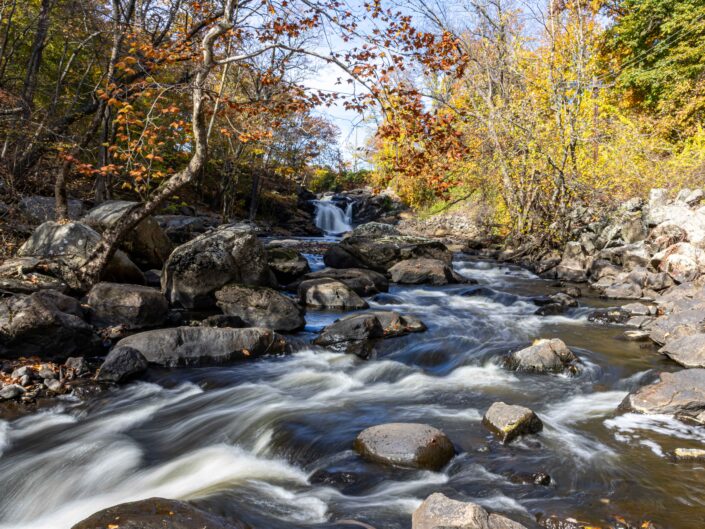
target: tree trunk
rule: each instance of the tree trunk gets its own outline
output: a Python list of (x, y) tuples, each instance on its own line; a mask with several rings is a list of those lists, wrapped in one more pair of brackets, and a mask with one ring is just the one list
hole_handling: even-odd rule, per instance
[(27, 108), (26, 112), (28, 115), (33, 106), (34, 96), (37, 87), (38, 77), (38, 72), (42, 62), (42, 58), (49, 29), (50, 15), (51, 10), (54, 4), (54, 0), (42, 0), (38, 20), (37, 29), (34, 40), (25, 78), (22, 96)]

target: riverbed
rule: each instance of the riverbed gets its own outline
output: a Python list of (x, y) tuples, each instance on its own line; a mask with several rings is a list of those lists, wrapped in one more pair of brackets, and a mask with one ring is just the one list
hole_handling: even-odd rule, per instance
[[(0, 529), (65, 529), (94, 512), (114, 504), (156, 496), (191, 500), (212, 512), (242, 520), (257, 528), (332, 527), (337, 520), (354, 519), (381, 529), (411, 528), (411, 513), (427, 495), (439, 491), (457, 499), (476, 502), (534, 528), (538, 515), (572, 516), (600, 526), (617, 514), (635, 522), (648, 519), (667, 529), (702, 529), (705, 525), (705, 469), (700, 462), (675, 462), (668, 454), (677, 447), (704, 447), (705, 433), (669, 418), (616, 413), (616, 408), (629, 391), (655, 378), (656, 371), (677, 369), (648, 344), (623, 340), (624, 328), (588, 322), (591, 307), (606, 305), (591, 297), (580, 298), (581, 306), (559, 316), (537, 316), (531, 298), (556, 292), (560, 289), (521, 268), (457, 255), (453, 265), (458, 272), (479, 282), (479, 286), (397, 287), (370, 300), (371, 307), (416, 315), (428, 325), (428, 332), (384, 341), (371, 361), (307, 347), (289, 356), (209, 368), (150, 371), (148, 378), (102, 394), (83, 402), (67, 398), (33, 415), (0, 424)], [(459, 454), (440, 472), (397, 469), (364, 462), (351, 450), (354, 437), (365, 427), (387, 422), (423, 422), (442, 429), (454, 443)], [(501, 357), (540, 338), (562, 338), (582, 360), (582, 372), (576, 377), (513, 373), (500, 367)], [(531, 407), (546, 424), (542, 433), (502, 446), (480, 424), (485, 410), (497, 400)], [(341, 315), (309, 312), (304, 340)], [(552, 477), (548, 486), (522, 482), (518, 475), (541, 472)]]

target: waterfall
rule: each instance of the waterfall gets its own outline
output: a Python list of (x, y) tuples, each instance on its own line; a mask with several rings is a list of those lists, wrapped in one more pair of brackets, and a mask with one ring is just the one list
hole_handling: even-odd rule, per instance
[(333, 201), (331, 197), (324, 197), (323, 199), (315, 201), (316, 212), (315, 217), (315, 225), (328, 235), (339, 235), (352, 230), (353, 202), (348, 203), (344, 210)]

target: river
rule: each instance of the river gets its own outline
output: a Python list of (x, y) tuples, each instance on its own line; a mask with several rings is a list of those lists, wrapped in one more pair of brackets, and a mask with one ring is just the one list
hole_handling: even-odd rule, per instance
[[(149, 378), (104, 393), (85, 402), (66, 398), (50, 408), (0, 425), (0, 528), (63, 529), (106, 506), (153, 496), (188, 499), (216, 513), (241, 519), (258, 528), (326, 527), (341, 519), (356, 519), (380, 529), (410, 528), (411, 513), (428, 494), (439, 490), (454, 498), (475, 501), (532, 527), (539, 513), (575, 517), (599, 524), (615, 513), (631, 520), (649, 519), (668, 529), (702, 529), (705, 496), (702, 464), (672, 462), (667, 453), (677, 447), (696, 447), (705, 445), (704, 433), (666, 418), (616, 414), (615, 409), (628, 391), (654, 378), (653, 370), (675, 369), (648, 345), (621, 340), (622, 328), (589, 323), (589, 306), (604, 305), (598, 299), (582, 298), (581, 306), (562, 316), (538, 317), (530, 297), (558, 291), (554, 286), (523, 269), (458, 255), (454, 269), (492, 290), (467, 297), (468, 285), (440, 287), (395, 287), (371, 301), (371, 307), (416, 314), (430, 327), (427, 333), (386, 340), (377, 358), (366, 362), (353, 356), (306, 348), (290, 356), (210, 368), (150, 371)], [(424, 422), (442, 429), (456, 445), (459, 453), (442, 472), (403, 470), (364, 462), (350, 449), (355, 436), (365, 427), (386, 422)], [(578, 377), (518, 374), (500, 368), (498, 358), (540, 337), (561, 337), (579, 356), (585, 366)], [(480, 423), (484, 411), (496, 400), (532, 407), (546, 424), (543, 432), (502, 447)], [(304, 337), (308, 337), (340, 315), (309, 312)], [(553, 478), (549, 486), (517, 483), (512, 475), (542, 471)]]

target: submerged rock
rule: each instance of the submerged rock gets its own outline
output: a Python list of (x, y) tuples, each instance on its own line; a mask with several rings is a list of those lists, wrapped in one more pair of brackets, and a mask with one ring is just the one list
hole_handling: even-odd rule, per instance
[(371, 427), (361, 432), (354, 441), (354, 449), (364, 458), (370, 461), (405, 467), (433, 470), (439, 470), (449, 462), (455, 454), (455, 450), (451, 441), (443, 432), (429, 425), (410, 423), (390, 423)]
[(453, 271), (451, 267), (446, 263), (438, 259), (421, 258), (402, 261), (396, 264), (389, 269), (389, 273), (393, 282), (403, 284), (421, 284), (442, 285), (465, 282), (464, 278)]
[(579, 360), (566, 345), (561, 339), (542, 339), (536, 341), (532, 346), (513, 353), (509, 357), (505, 359), (505, 366), (513, 370), (537, 373), (560, 373), (567, 372), (575, 375), (578, 371)]
[(139, 285), (132, 285), (102, 282), (94, 286), (88, 294), (87, 302), (91, 311), (91, 320), (94, 324), (107, 326), (122, 325), (128, 329), (138, 329), (161, 326), (166, 320), (168, 311), (168, 302), (159, 290), (150, 287)]
[(245, 525), (238, 522), (233, 523), (181, 501), (161, 498), (149, 498), (149, 499), (117, 505), (100, 511), (74, 525), (71, 529), (166, 529), (245, 529)]
[(453, 500), (440, 493), (434, 493), (425, 500), (414, 512), (412, 516), (412, 529), (527, 529), (523, 525), (501, 515), (488, 513), (482, 506), (472, 503)]
[(284, 354), (290, 351), (285, 339), (271, 330), (262, 328), (245, 328), (241, 329), (206, 327), (179, 327), (149, 331), (130, 336), (117, 342), (116, 347), (131, 347), (142, 353), (149, 363), (167, 367), (209, 365), (226, 363), (238, 360), (250, 359), (272, 354)]
[(353, 353), (363, 358), (369, 357), (376, 340), (404, 335), (410, 333), (426, 331), (426, 326), (414, 316), (404, 315), (391, 311), (374, 311), (346, 316), (327, 326), (315, 340), (314, 344), (329, 348), (339, 352)]
[(215, 293), (217, 304), (226, 315), (240, 317), (248, 326), (265, 327), (282, 332), (292, 332), (302, 329), (305, 325), (304, 313), (301, 307), (292, 299), (272, 289), (263, 287), (248, 287), (236, 284), (230, 284)]
[(686, 369), (675, 373), (661, 373), (658, 381), (642, 387), (628, 395), (620, 405), (621, 410), (647, 414), (676, 414), (680, 412), (705, 409), (705, 369)]
[(104, 381), (118, 383), (123, 382), (147, 370), (148, 366), (148, 361), (139, 351), (130, 347), (123, 346), (119, 347), (115, 347), (108, 355), (99, 369), (96, 379), (100, 381)]
[(298, 288), (298, 294), (303, 305), (318, 309), (356, 310), (368, 308), (368, 304), (355, 292), (342, 282), (326, 278), (320, 279), (311, 279), (301, 282)]
[(309, 273), (302, 277), (299, 283), (293, 283), (286, 288), (297, 291), (300, 283), (307, 280), (320, 279), (328, 279), (341, 282), (360, 296), (368, 296), (380, 293), (388, 292), (389, 286), (389, 282), (385, 276), (375, 271), (361, 268), (349, 268), (345, 269), (325, 268), (325, 269)]
[(56, 357), (66, 357), (74, 355), (95, 352), (99, 346), (99, 341), (92, 328), (84, 319), (83, 311), (77, 300), (54, 291), (45, 290), (27, 296), (18, 294), (0, 301), (0, 355), (7, 358), (14, 358), (23, 356)]
[(248, 286), (269, 286), (276, 282), (267, 263), (267, 254), (253, 229), (247, 224), (240, 225), (224, 226), (196, 238), (176, 248), (165, 263), (162, 275), (162, 289), (170, 303), (177, 303), (186, 308), (211, 307), (215, 305), (214, 292), (229, 283), (238, 283)]
[(512, 405), (508, 405), (503, 402), (495, 402), (487, 411), (483, 418), (483, 424), (504, 444), (508, 443), (521, 436), (540, 432), (543, 428), (543, 423), (531, 409), (522, 406)]

